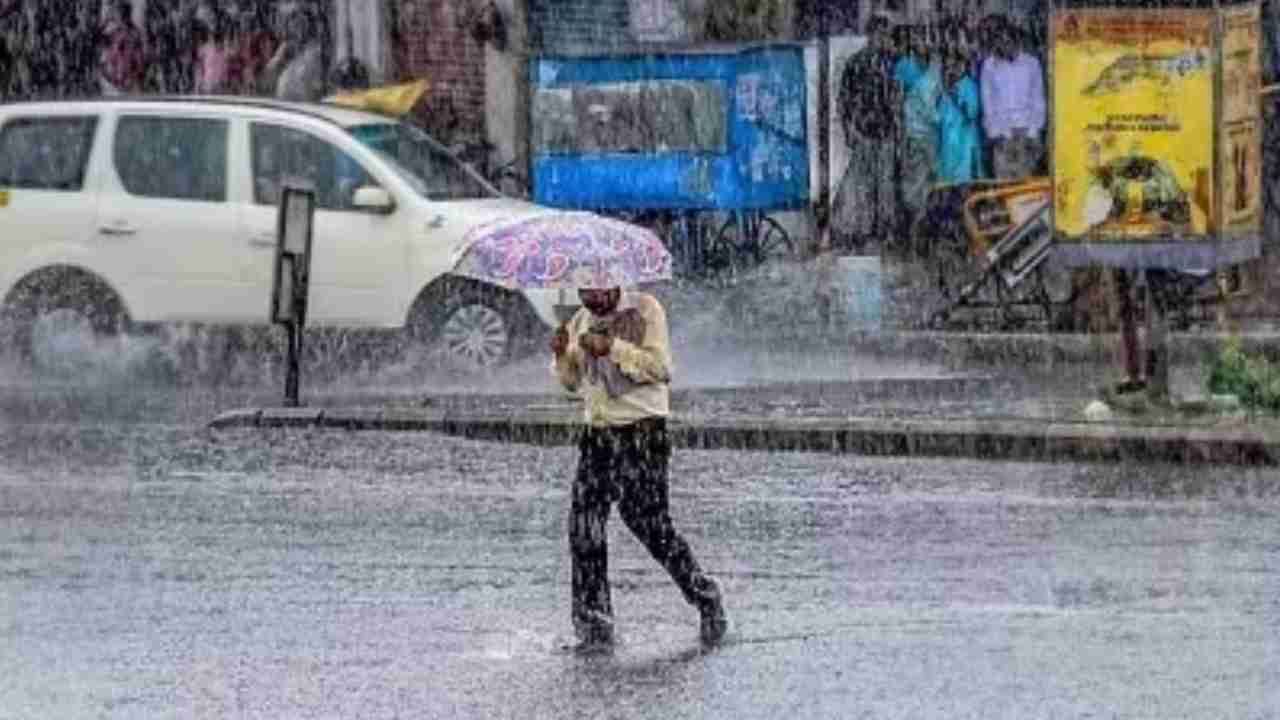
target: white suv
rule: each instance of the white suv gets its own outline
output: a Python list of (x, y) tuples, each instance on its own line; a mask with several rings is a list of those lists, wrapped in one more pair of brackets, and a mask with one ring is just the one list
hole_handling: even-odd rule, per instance
[(562, 291), (512, 292), (448, 274), (456, 249), (469, 229), (499, 220), (517, 220), (555, 211), (503, 196), (418, 129), (382, 116), (333, 106), (244, 99), (186, 98), (0, 104), (0, 296), (12, 346), (25, 355), (42, 322), (75, 320), (103, 335), (157, 323), (266, 325), (274, 254), (279, 189), (283, 180), (308, 181), (317, 191), (308, 326), (407, 330), (413, 339), (436, 342), (471, 365), (492, 366), (507, 360), (520, 338), (546, 329), (576, 298)]

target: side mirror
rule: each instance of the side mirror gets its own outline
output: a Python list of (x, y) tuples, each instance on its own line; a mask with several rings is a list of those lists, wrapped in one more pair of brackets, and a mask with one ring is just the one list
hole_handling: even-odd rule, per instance
[(354, 208), (378, 214), (390, 214), (395, 208), (394, 198), (383, 188), (371, 186), (363, 186), (355, 190), (352, 203)]

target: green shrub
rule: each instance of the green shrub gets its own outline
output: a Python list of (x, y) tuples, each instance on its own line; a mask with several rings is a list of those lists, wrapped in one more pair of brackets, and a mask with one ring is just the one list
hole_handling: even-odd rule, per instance
[(1280, 413), (1280, 369), (1262, 357), (1252, 357), (1245, 353), (1239, 338), (1232, 338), (1224, 345), (1211, 366), (1207, 383), (1208, 391), (1213, 394), (1227, 394), (1237, 396), (1244, 407)]

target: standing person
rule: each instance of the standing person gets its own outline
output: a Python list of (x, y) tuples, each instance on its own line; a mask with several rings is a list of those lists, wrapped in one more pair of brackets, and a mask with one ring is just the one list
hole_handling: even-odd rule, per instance
[(263, 71), (264, 79), (271, 87), (275, 96), (282, 99), (298, 101), (319, 101), (325, 94), (326, 78), (324, 42), (320, 20), (313, 5), (295, 0), (285, 3), (281, 8), (282, 41)]
[(133, 24), (131, 3), (127, 0), (113, 0), (109, 7), (102, 33), (103, 46), (100, 59), (99, 78), (103, 94), (113, 95), (138, 93), (142, 91), (147, 67), (143, 33)]
[(0, 87), (0, 100), (17, 100), (26, 96), (27, 82), (29, 71), (23, 49), (22, 34), (25, 23), (25, 14), (22, 0), (0, 0), (0, 61), (5, 63), (3, 83)]
[(61, 36), (59, 25), (62, 17), (57, 8), (42, 0), (25, 0), (17, 10), (12, 38), (12, 50), (22, 58), (22, 96), (26, 98), (56, 98), (61, 92), (61, 75), (64, 59), (59, 41)]
[(983, 61), (980, 80), (984, 130), (991, 145), (992, 170), (996, 178), (1007, 179), (1027, 177), (1038, 171), (1044, 152), (1041, 136), (1046, 123), (1046, 102), (1043, 71), (1039, 60), (1022, 49), (1022, 33), (1005, 18), (997, 16), (994, 25), (996, 32), (994, 52)]
[(258, 90), (258, 81), (277, 48), (276, 40), (270, 28), (270, 23), (266, 6), (261, 3), (250, 0), (242, 0), (234, 14), (235, 33), (232, 43), (233, 48), (230, 60), (228, 84), (231, 92), (238, 94), (256, 94)]
[(360, 59), (353, 57), (347, 57), (336, 63), (330, 74), (329, 84), (334, 92), (353, 92), (371, 89), (370, 75), (367, 68)]
[(99, 50), (103, 42), (100, 36), (101, 28), (98, 16), (99, 7), (95, 4), (80, 2), (77, 7), (75, 13), (68, 16), (69, 27), (67, 28), (64, 43), (65, 93), (74, 97), (87, 97), (96, 95), (101, 91), (97, 73)]
[(831, 224), (837, 243), (843, 246), (855, 246), (860, 250), (871, 243), (880, 241), (893, 229), (897, 215), (895, 180), (895, 148), (899, 131), (899, 94), (893, 78), (895, 55), (889, 35), (889, 21), (882, 16), (875, 16), (867, 23), (867, 44), (850, 58), (842, 72), (837, 103), (850, 159), (835, 195)]
[(667, 427), (672, 363), (665, 310), (652, 295), (615, 288), (579, 290), (583, 307), (555, 333), (551, 343), (556, 374), (564, 387), (584, 397), (586, 426), (579, 442), (580, 458), (573, 486), (569, 533), (572, 567), (572, 618), (580, 649), (589, 650), (610, 646), (614, 638), (614, 624), (607, 570), (606, 524), (613, 502), (618, 502), (621, 519), (678, 585), (686, 601), (700, 612), (700, 639), (707, 645), (719, 644), (729, 630), (718, 584), (701, 570), (688, 545), (674, 527), (668, 509), (668, 467), (671, 449)]
[(148, 0), (144, 15), (143, 29), (145, 34), (148, 62), (146, 85), (148, 90), (155, 93), (184, 94), (194, 90), (195, 70), (195, 49), (192, 12), (178, 0)]
[(939, 142), (938, 181), (947, 184), (968, 182), (983, 177), (983, 167), (980, 124), (981, 118), (980, 93), (978, 85), (970, 71), (970, 65), (962, 30), (957, 24), (948, 29), (943, 72), (943, 90), (939, 103)]
[(12, 79), (14, 68), (14, 64), (13, 59), (8, 47), (7, 37), (4, 33), (0, 28), (0, 103), (10, 99), (12, 92)]
[(901, 234), (906, 235), (924, 211), (929, 191), (935, 179), (937, 170), (937, 147), (939, 126), (938, 107), (941, 94), (941, 74), (934, 60), (934, 52), (928, 31), (924, 26), (912, 26), (907, 34), (908, 42), (907, 52), (895, 65), (895, 77), (903, 94), (902, 116), (903, 132), (900, 167), (900, 189), (904, 214), (904, 225), (899, 228)]
[(195, 38), (197, 42), (194, 91), (201, 94), (217, 94), (230, 92), (230, 60), (232, 49), (230, 34), (230, 22), (225, 12), (221, 7), (206, 0), (199, 7), (195, 15)]
[(9, 30), (9, 18), (17, 7), (17, 0), (0, 0), (0, 102), (4, 102), (13, 98), (17, 73), (17, 62), (10, 47)]

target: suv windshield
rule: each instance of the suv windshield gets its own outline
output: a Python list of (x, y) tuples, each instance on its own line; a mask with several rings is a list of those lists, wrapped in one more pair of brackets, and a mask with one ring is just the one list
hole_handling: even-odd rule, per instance
[(392, 166), (424, 196), (433, 200), (461, 200), (499, 197), (500, 193), (471, 169), (459, 161), (427, 134), (409, 125), (401, 123), (378, 123), (350, 127), (349, 131), (358, 141), (371, 148), (390, 161)]

